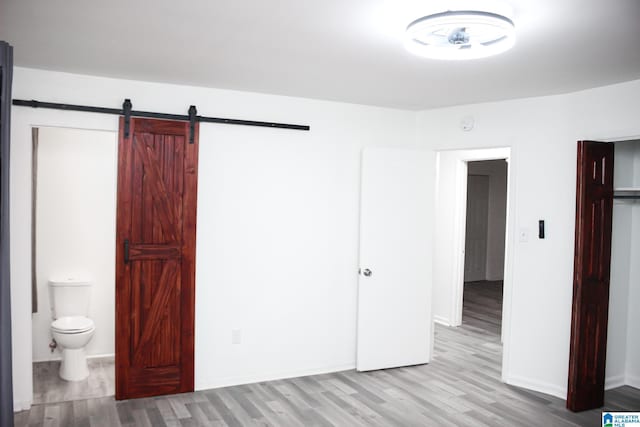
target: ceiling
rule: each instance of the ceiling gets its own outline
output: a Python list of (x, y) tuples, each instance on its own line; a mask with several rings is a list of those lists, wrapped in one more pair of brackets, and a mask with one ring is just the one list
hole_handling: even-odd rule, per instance
[[(569, 92), (640, 78), (640, 0), (512, 0), (511, 5), (488, 0), (432, 1), (404, 0), (191, 0), (180, 2), (173, 0), (0, 0), (0, 38), (14, 45), (15, 65), (19, 66), (104, 76), (259, 92), (416, 110), (447, 106)], [(517, 44), (512, 50), (499, 56), (468, 61), (439, 61), (412, 56), (403, 47), (403, 33), (408, 23), (423, 15), (448, 9), (480, 8), (508, 14), (516, 24)]]

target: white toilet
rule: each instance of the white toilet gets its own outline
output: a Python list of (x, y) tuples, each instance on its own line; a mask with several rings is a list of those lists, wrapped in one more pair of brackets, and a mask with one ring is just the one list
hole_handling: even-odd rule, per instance
[(62, 348), (62, 359), (59, 373), (61, 378), (68, 381), (78, 381), (87, 378), (89, 373), (84, 349), (91, 339), (95, 330), (94, 322), (88, 318), (91, 284), (87, 281), (83, 281), (70, 278), (62, 280), (49, 280), (50, 299), (53, 321), (51, 325), (51, 332), (58, 346)]

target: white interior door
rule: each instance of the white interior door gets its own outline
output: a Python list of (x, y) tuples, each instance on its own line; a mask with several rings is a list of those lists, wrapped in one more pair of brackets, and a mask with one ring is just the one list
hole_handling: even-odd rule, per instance
[(465, 261), (464, 280), (465, 282), (486, 280), (488, 223), (489, 175), (469, 175), (467, 183), (467, 198), (466, 221), (465, 244)]
[(431, 312), (431, 213), (429, 208), (432, 201), (433, 169), (430, 153), (416, 150), (371, 148), (363, 150), (361, 194), (360, 251), (360, 268), (358, 300), (357, 353), (356, 370), (363, 371), (426, 363), (430, 361), (433, 335)]

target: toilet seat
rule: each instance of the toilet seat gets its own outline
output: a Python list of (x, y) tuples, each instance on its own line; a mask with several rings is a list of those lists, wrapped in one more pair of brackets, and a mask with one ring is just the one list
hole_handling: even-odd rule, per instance
[(51, 327), (56, 332), (64, 334), (74, 334), (86, 332), (94, 328), (94, 324), (93, 320), (83, 316), (65, 316), (67, 317), (62, 317), (52, 322)]

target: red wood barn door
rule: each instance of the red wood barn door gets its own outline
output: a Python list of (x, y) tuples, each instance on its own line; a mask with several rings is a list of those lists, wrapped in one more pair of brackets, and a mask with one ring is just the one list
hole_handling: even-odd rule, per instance
[(118, 174), (116, 279), (116, 400), (182, 392), (193, 391), (194, 337), (195, 246), (198, 134), (197, 123), (193, 143), (189, 144), (189, 124), (185, 122), (132, 118), (130, 124), (130, 137), (124, 138), (122, 117), (120, 123)]
[(574, 280), (567, 406), (570, 410), (579, 411), (601, 407), (604, 403), (604, 389), (609, 295), (613, 194), (613, 175), (614, 145), (589, 141), (579, 141), (578, 146), (577, 197)]

